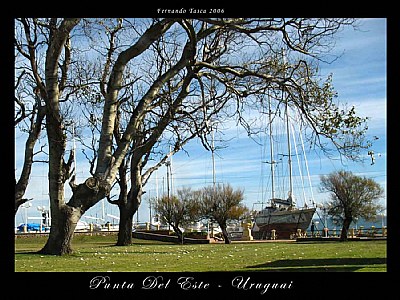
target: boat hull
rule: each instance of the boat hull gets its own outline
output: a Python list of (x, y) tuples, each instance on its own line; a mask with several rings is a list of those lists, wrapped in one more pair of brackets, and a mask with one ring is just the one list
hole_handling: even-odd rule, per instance
[(303, 232), (308, 228), (310, 224), (314, 214), (316, 210), (315, 208), (311, 208), (307, 209), (300, 209), (266, 212), (261, 211), (255, 218), (255, 223), (259, 229), (258, 233), (253, 234), (261, 239), (270, 239), (272, 234), (272, 230), (276, 230), (275, 231), (276, 238), (281, 239), (286, 239), (290, 238), (294, 234), (296, 234), (299, 228)]

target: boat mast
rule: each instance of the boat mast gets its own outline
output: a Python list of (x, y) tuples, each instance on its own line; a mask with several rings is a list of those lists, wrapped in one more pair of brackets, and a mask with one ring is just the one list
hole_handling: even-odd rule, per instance
[(212, 168), (213, 186), (213, 190), (215, 193), (216, 182), (216, 178), (215, 161), (215, 157), (214, 150), (215, 152), (214, 135), (214, 130), (212, 124), (211, 127), (211, 138), (212, 138), (211, 142), (211, 146), (212, 162)]
[(167, 195), (169, 199), (174, 193), (173, 187), (172, 164), (172, 148), (170, 145), (169, 149), (171, 154), (169, 158), (165, 163), (167, 170)]
[(289, 120), (288, 107), (288, 103), (287, 99), (285, 99), (286, 103), (285, 104), (286, 108), (285, 106), (286, 114), (285, 112), (286, 121), (287, 139), (288, 151), (288, 155), (289, 175), (289, 189), (288, 196), (291, 203), (291, 207), (293, 204), (293, 200), (292, 196), (293, 192), (292, 170), (292, 166), (291, 149), (290, 133)]
[(272, 186), (271, 193), (271, 198), (272, 200), (275, 199), (275, 180), (274, 182), (275, 177), (274, 166), (275, 162), (274, 157), (273, 145), (272, 136), (273, 138), (272, 125), (272, 119), (271, 114), (272, 116), (271, 105), (271, 101), (269, 96), (268, 99), (268, 104), (269, 114), (268, 112), (269, 120), (269, 124), (270, 136), (269, 140), (270, 144), (270, 156), (271, 160), (270, 164), (271, 174), (271, 182)]
[[(283, 99), (281, 100), (285, 101), (285, 109), (286, 125), (287, 137), (288, 155), (289, 175), (289, 187), (288, 198), (290, 201), (290, 205), (292, 208), (293, 204), (293, 190), (292, 171), (292, 167), (291, 148), (290, 135), (289, 116), (288, 103), (288, 99), (289, 98), (285, 97), (284, 88), (282, 90), (282, 95)], [(284, 50), (282, 52), (283, 57), (284, 69), (284, 75), (285, 77), (286, 69), (286, 56)]]

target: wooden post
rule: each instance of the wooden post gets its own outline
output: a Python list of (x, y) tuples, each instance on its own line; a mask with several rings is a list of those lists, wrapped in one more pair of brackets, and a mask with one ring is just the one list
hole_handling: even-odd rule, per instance
[(387, 227), (385, 226), (383, 226), (382, 231), (382, 235), (383, 237), (387, 236)]

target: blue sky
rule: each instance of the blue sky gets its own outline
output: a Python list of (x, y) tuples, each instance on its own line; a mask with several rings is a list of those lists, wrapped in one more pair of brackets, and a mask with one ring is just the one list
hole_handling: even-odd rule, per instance
[[(321, 203), (327, 200), (327, 195), (319, 191), (319, 176), (324, 175), (336, 170), (345, 169), (359, 175), (372, 178), (386, 189), (386, 30), (386, 19), (361, 19), (359, 31), (349, 28), (338, 34), (333, 54), (342, 54), (337, 60), (329, 64), (320, 63), (320, 71), (322, 76), (333, 73), (333, 84), (338, 94), (338, 99), (350, 106), (354, 105), (359, 116), (369, 116), (369, 137), (377, 136), (373, 149), (375, 153), (375, 164), (371, 165), (371, 161), (367, 153), (363, 154), (366, 159), (364, 163), (356, 163), (349, 161), (337, 159), (329, 159), (320, 154), (309, 152), (307, 156), (311, 178), (312, 193), (316, 202)], [(219, 150), (215, 157), (216, 175), (217, 183), (229, 183), (235, 188), (243, 189), (245, 198), (244, 203), (251, 209), (256, 203), (269, 197), (260, 192), (267, 187), (267, 175), (268, 167), (261, 162), (266, 159), (262, 155), (264, 150), (252, 140), (248, 138), (243, 129), (232, 125), (225, 130), (225, 138), (230, 140), (224, 144), (225, 148)], [(212, 164), (211, 153), (203, 149), (199, 141), (194, 140), (185, 147), (186, 152), (177, 153), (172, 159), (172, 167), (173, 189), (190, 186), (194, 189), (212, 184)], [(30, 208), (21, 208), (17, 214), (15, 224), (23, 223), (26, 212), (29, 217), (36, 217), (40, 216), (37, 206), (48, 206), (47, 191), (47, 166), (43, 164), (35, 164), (26, 197), (34, 199)], [(145, 188), (147, 192), (144, 197), (139, 212), (139, 222), (149, 221), (148, 197), (153, 197), (157, 195), (156, 185), (160, 196), (166, 189), (166, 168), (162, 167), (154, 174)], [(118, 215), (118, 207), (108, 205), (105, 201), (99, 203), (84, 215), (101, 217), (103, 212), (114, 215)], [(83, 157), (78, 156), (77, 165), (77, 173), (78, 181), (86, 178), (86, 164)], [(16, 169), (17, 177), (20, 171), (19, 167), (22, 153), (16, 150)], [(20, 134), (16, 133), (16, 149), (25, 141)], [(66, 200), (71, 195), (67, 184), (66, 185)], [(380, 201), (386, 207), (386, 197)], [(77, 153), (81, 153), (78, 147)]]

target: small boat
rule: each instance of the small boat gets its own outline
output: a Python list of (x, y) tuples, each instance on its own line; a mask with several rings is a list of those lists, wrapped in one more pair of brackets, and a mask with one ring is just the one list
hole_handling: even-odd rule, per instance
[(29, 232), (42, 232), (49, 231), (50, 228), (45, 226), (45, 225), (37, 223), (22, 223), (17, 227), (16, 231), (21, 233), (24, 232), (28, 233)]

